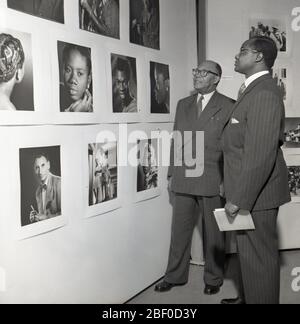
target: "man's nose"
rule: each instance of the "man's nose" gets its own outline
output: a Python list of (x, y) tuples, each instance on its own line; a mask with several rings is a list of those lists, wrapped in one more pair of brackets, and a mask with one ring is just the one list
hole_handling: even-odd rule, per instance
[(78, 81), (75, 73), (73, 72), (71, 75), (70, 82), (74, 84), (77, 84), (77, 80)]

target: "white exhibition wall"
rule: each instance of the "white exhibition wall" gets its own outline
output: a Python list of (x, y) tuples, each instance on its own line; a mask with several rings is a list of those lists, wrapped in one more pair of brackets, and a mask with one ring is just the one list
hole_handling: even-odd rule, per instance
[[(243, 76), (234, 72), (234, 57), (238, 53), (242, 43), (249, 37), (250, 21), (254, 19), (261, 22), (273, 20), (284, 24), (287, 32), (287, 53), (279, 53), (278, 59), (276, 64), (287, 69), (287, 89), (288, 99), (286, 103), (286, 116), (292, 118), (300, 118), (300, 95), (298, 77), (300, 73), (299, 56), (300, 58), (300, 31), (297, 32), (292, 29), (292, 24), (295, 18), (292, 14), (294, 8), (299, 7), (299, 1), (295, 0), (225, 0), (210, 0), (205, 2), (207, 3), (207, 58), (214, 60), (220, 63), (223, 69), (223, 79), (220, 85), (220, 91), (229, 96), (236, 99), (238, 91), (244, 80)], [(300, 237), (299, 233), (300, 229), (300, 204), (293, 202), (282, 207), (279, 216), (280, 249), (291, 249), (300, 248)], [(300, 166), (300, 148), (284, 148), (284, 153), (288, 164), (290, 159), (298, 161), (297, 165)]]
[[(0, 0), (0, 28), (14, 27), (32, 33), (35, 62), (33, 66), (36, 75), (35, 86), (36, 112), (0, 112), (0, 123), (11, 126), (0, 126), (0, 143), (1, 151), (0, 174), (0, 303), (123, 303), (161, 277), (166, 267), (171, 221), (171, 209), (167, 190), (166, 169), (161, 170), (161, 196), (137, 203), (133, 193), (135, 169), (130, 167), (120, 168), (120, 186), (121, 208), (95, 217), (85, 218), (86, 177), (87, 145), (85, 141), (108, 123), (107, 129), (118, 128), (117, 122), (125, 121), (106, 114), (112, 106), (109, 101), (111, 89), (107, 86), (108, 60), (110, 51), (136, 57), (139, 63), (138, 72), (141, 114), (128, 122), (142, 122), (130, 125), (130, 129), (141, 129), (149, 131), (158, 129), (172, 131), (172, 117), (149, 117), (148, 74), (148, 61), (153, 60), (170, 64), (171, 84), (171, 108), (173, 117), (178, 99), (187, 96), (192, 88), (191, 70), (197, 64), (195, 0), (160, 0), (161, 30), (161, 51), (156, 51), (129, 43), (129, 0), (120, 0), (121, 39), (117, 40), (78, 30), (78, 1), (65, 0), (65, 25), (59, 24), (6, 9), (6, 1)], [(18, 221), (20, 217), (20, 172), (18, 162), (19, 147), (61, 145), (61, 166), (63, 189), (63, 222), (54, 226), (43, 234), (24, 239), (18, 230)], [(97, 112), (93, 117), (78, 115), (62, 115), (58, 112), (53, 88), (57, 88), (55, 66), (56, 38), (72, 40), (94, 45), (96, 54), (94, 72), (96, 89), (95, 108)], [(43, 233), (45, 228), (36, 229)]]

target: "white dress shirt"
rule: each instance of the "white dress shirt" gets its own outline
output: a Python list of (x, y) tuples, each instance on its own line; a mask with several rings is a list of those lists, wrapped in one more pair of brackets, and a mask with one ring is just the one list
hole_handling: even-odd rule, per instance
[(260, 77), (269, 73), (269, 71), (265, 70), (266, 71), (262, 71), (254, 74), (245, 80), (244, 85), (245, 83), (246, 88), (253, 82)]
[(203, 95), (199, 93), (197, 99), (197, 103), (198, 103), (202, 95), (204, 98), (202, 102), (202, 111), (204, 111), (204, 110), (212, 97), (216, 91), (214, 91), (208, 94)]

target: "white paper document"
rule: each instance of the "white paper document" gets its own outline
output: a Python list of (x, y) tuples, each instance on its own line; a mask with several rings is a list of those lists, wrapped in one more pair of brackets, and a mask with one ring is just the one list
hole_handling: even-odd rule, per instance
[(229, 231), (250, 230), (255, 230), (255, 226), (251, 215), (249, 211), (241, 210), (239, 211), (238, 215), (234, 218), (228, 217), (224, 209), (216, 209), (214, 212), (215, 217), (220, 231), (223, 232)]

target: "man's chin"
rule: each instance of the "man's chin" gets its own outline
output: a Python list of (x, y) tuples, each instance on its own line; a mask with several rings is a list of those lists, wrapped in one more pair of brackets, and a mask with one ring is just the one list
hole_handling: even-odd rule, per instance
[(80, 98), (77, 96), (70, 96), (70, 100), (73, 102), (75, 102), (79, 100)]
[(239, 67), (235, 65), (234, 70), (236, 72), (240, 73), (240, 71)]

